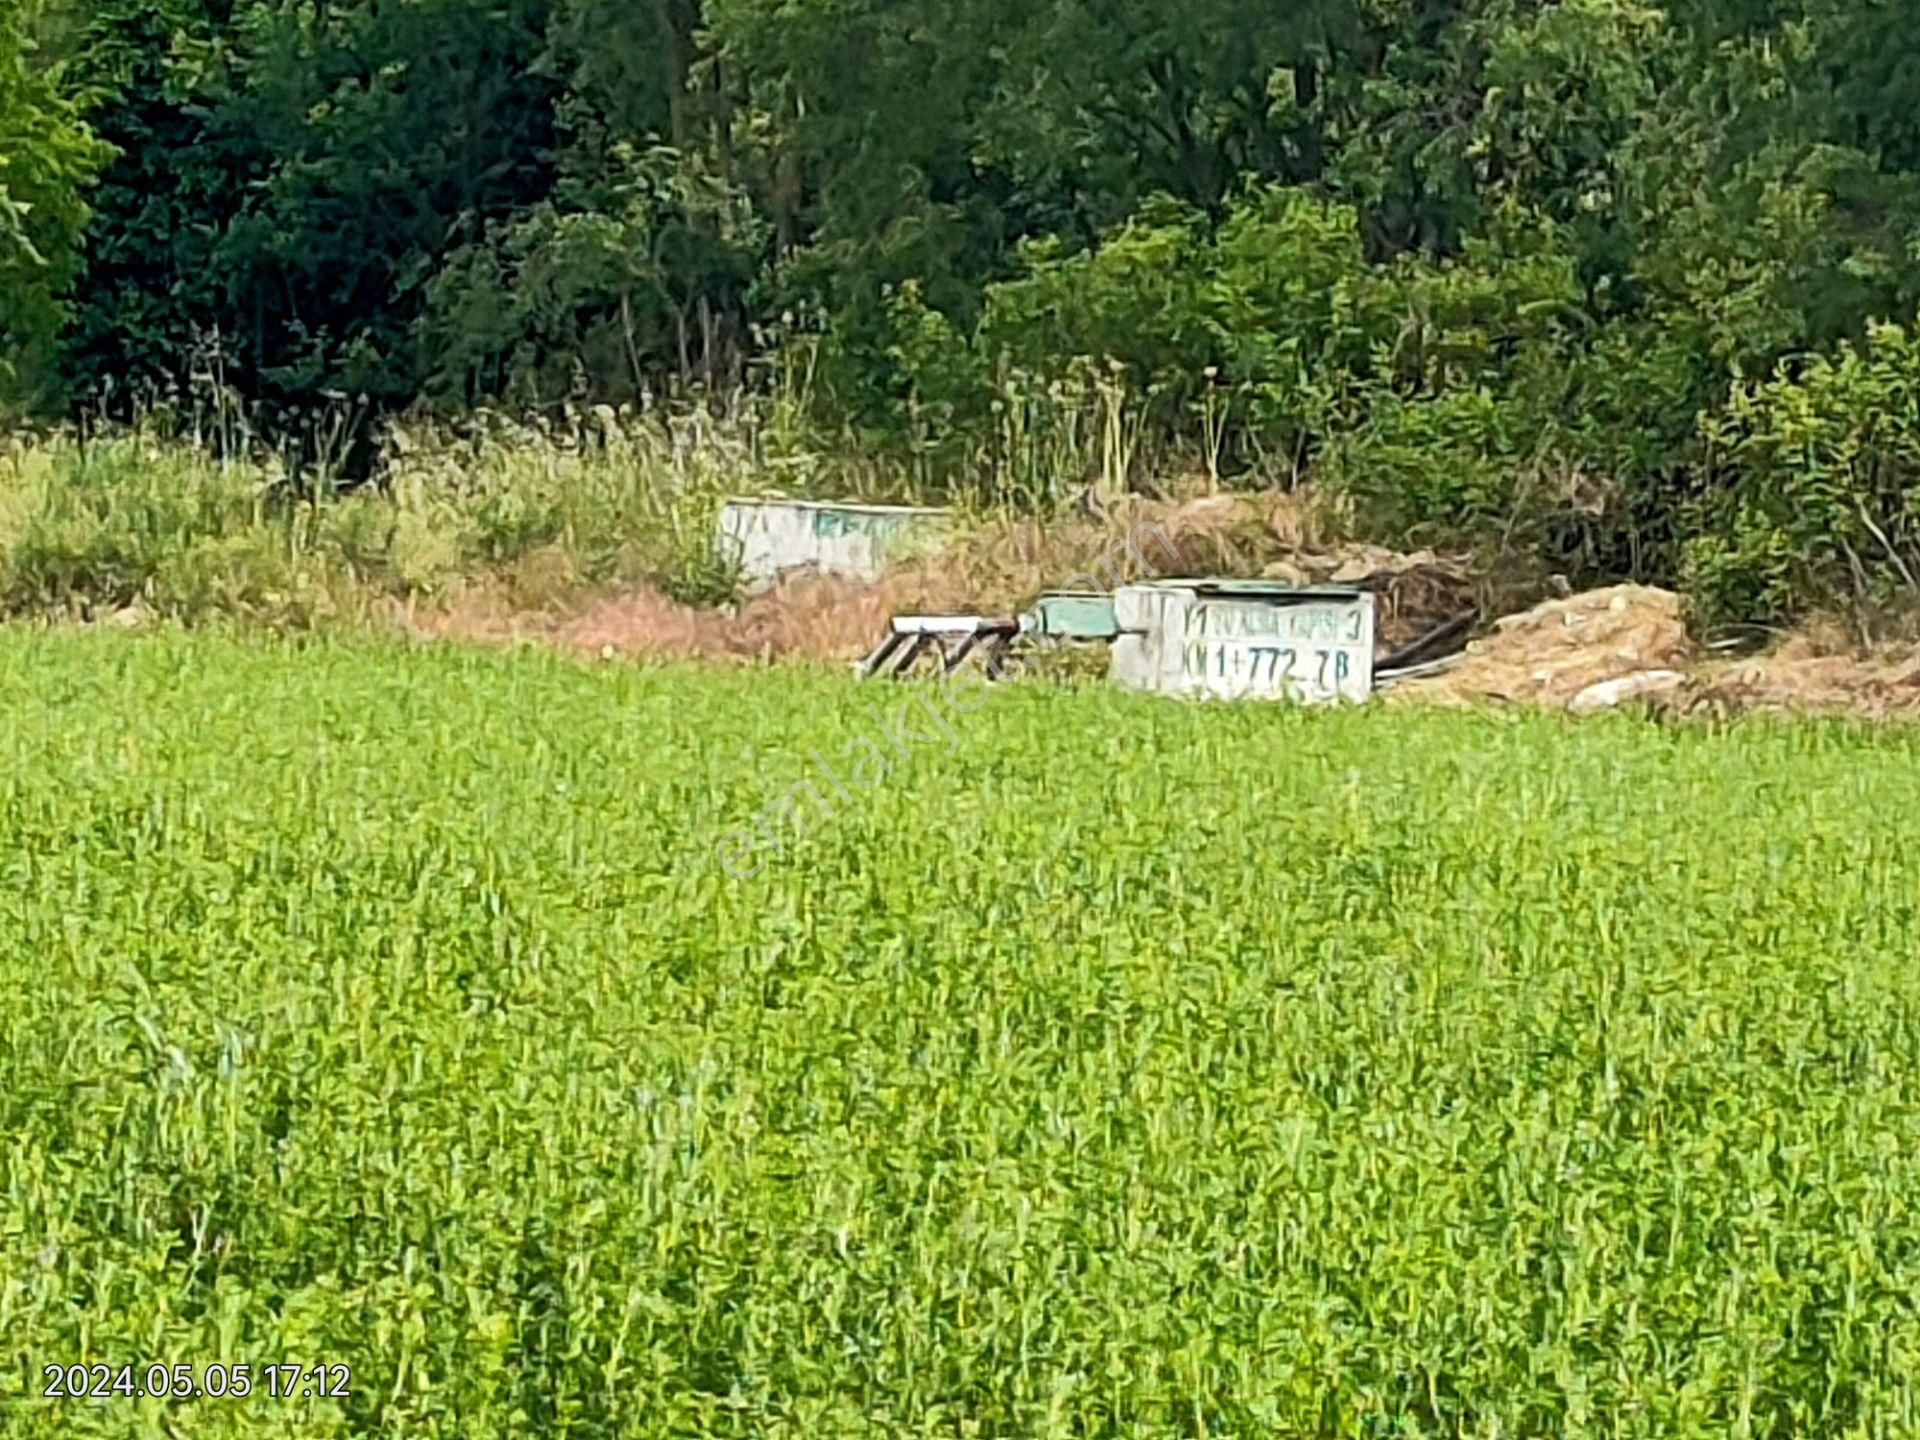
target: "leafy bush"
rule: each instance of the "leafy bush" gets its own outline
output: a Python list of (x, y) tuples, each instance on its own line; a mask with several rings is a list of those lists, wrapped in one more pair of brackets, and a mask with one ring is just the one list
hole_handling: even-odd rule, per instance
[(1385, 388), (1367, 405), (1365, 423), (1354, 433), (1332, 441), (1322, 472), (1332, 490), (1355, 501), (1366, 529), (1405, 536), (1409, 541), (1454, 541), (1465, 535), (1482, 535), (1523, 523), (1522, 477), (1540, 458), (1539, 415), (1484, 386), (1423, 397), (1402, 397)]
[(1012, 402), (1018, 389), (1053, 391), (1057, 408), (1071, 410), (1098, 395), (1088, 378), (1110, 372), (1155, 435), (1195, 435), (1208, 419), (1228, 425), (1244, 451), (1262, 444), (1285, 454), (1328, 422), (1329, 388), (1390, 332), (1377, 288), (1369, 286), (1354, 213), (1287, 188), (1263, 187), (1244, 196), (1217, 230), (1201, 212), (1162, 199), (1091, 249), (1069, 251), (1056, 241), (1038, 242), (1021, 252), (1019, 276), (988, 287), (980, 319), (966, 331), (921, 304), (917, 289), (905, 289), (894, 308), (895, 350), (913, 412), (963, 427)]
[(194, 545), (224, 539), (261, 521), (259, 477), (242, 469), (211, 464), (187, 448), (132, 438), (13, 453), (0, 480), (9, 492), (7, 533), (0, 537), (0, 606), (13, 613), (79, 604), (114, 609), (156, 596), (170, 570)]
[(83, 196), (110, 153), (85, 129), (72, 96), (64, 88), (58, 59), (36, 54), (35, 34), (41, 6), (9, 0), (0, 7), (0, 422), (16, 408), (45, 402), (53, 381), (66, 290), (82, 267), (82, 239), (89, 213)]
[(1549, 441), (1567, 393), (1566, 354), (1582, 328), (1582, 287), (1553, 227), (1515, 212), (1452, 262), (1406, 258), (1385, 267), (1365, 261), (1356, 213), (1291, 188), (1263, 186), (1240, 196), (1220, 223), (1165, 202), (1089, 251), (1068, 254), (1055, 244), (1030, 247), (1017, 278), (989, 287), (980, 322), (966, 333), (905, 288), (895, 303), (896, 357), (909, 384), (912, 414), (952, 433), (991, 415), (1028, 414), (1027, 395), (1044, 394), (1051, 414), (1028, 422), (1028, 429), (1075, 420), (1087, 442), (1062, 456), (1123, 485), (1130, 477), (1094, 462), (1102, 384), (1117, 388), (1138, 432), (1128, 458), (1153, 460), (1153, 444), (1186, 443), (1205, 453), (1209, 466), (1295, 480), (1324, 451), (1324, 477), (1390, 533), (1418, 527), (1471, 535), (1491, 526), (1514, 528), (1525, 463)]
[(1702, 417), (1709, 462), (1685, 554), (1688, 579), (1701, 602), (1716, 614), (1782, 619), (1842, 599), (1865, 611), (1920, 590), (1920, 343), (1909, 326), (1875, 324), (1861, 345), (1783, 365), (1770, 379), (1735, 385), (1724, 412)]

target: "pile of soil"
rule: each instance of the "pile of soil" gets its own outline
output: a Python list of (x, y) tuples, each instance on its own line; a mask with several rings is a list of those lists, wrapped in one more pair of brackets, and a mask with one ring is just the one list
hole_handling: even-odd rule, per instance
[(1427, 550), (1405, 553), (1368, 545), (1346, 545), (1318, 551), (1303, 550), (1263, 568), (1263, 576), (1296, 585), (1349, 584), (1372, 591), (1377, 596), (1376, 635), (1380, 650), (1391, 651), (1414, 642), (1451, 621), (1474, 613), (1477, 608), (1473, 579), (1462, 561)]
[(687, 605), (643, 584), (559, 612), (520, 610), (483, 589), (469, 591), (430, 614), (413, 618), (411, 628), (437, 638), (499, 643), (540, 642), (605, 657), (761, 661), (792, 657), (830, 659), (855, 657), (871, 649), (895, 613), (942, 609), (913, 587), (895, 579), (869, 584), (819, 576), (794, 576), (734, 607), (714, 610)]
[(1815, 714), (1847, 713), (1875, 719), (1920, 717), (1920, 657), (1911, 650), (1878, 655), (1834, 650), (1814, 636), (1795, 635), (1768, 655), (1722, 667), (1701, 676), (1689, 698), (1689, 710), (1717, 713), (1771, 712)]
[(1588, 710), (1682, 691), (1697, 653), (1687, 631), (1680, 596), (1654, 587), (1623, 585), (1555, 599), (1498, 621), (1490, 634), (1471, 643), (1459, 663), (1440, 674), (1402, 684), (1392, 692), (1396, 699), (1443, 704), (1508, 703)]
[(1851, 715), (1869, 719), (1920, 719), (1920, 655), (1910, 648), (1866, 654), (1815, 628), (1789, 637), (1768, 654), (1743, 661), (1717, 662), (1702, 655), (1687, 634), (1681, 597), (1659, 588), (1624, 585), (1556, 599), (1501, 620), (1448, 670), (1395, 684), (1387, 693), (1392, 701), (1448, 705), (1527, 704), (1585, 714), (1633, 703), (1676, 716), (1728, 716), (1754, 712)]

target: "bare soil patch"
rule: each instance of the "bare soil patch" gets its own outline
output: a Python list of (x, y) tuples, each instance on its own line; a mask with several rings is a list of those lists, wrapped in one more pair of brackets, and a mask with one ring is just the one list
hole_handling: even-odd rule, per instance
[(1795, 635), (1772, 652), (1755, 659), (1712, 667), (1700, 676), (1685, 701), (1689, 710), (1713, 713), (1768, 712), (1794, 714), (1848, 714), (1870, 719), (1920, 719), (1920, 654), (1910, 647), (1882, 653), (1828, 651), (1817, 636)]
[(1855, 716), (1867, 719), (1920, 719), (1920, 655), (1911, 645), (1868, 652), (1846, 642), (1834, 627), (1811, 626), (1762, 655), (1739, 660), (1720, 660), (1702, 651), (1688, 633), (1682, 597), (1664, 590), (1627, 584), (1553, 600), (1497, 621), (1490, 633), (1471, 643), (1458, 663), (1443, 673), (1405, 682), (1388, 692), (1396, 703), (1460, 704), (1524, 704), (1588, 714), (1629, 704), (1676, 716), (1726, 716), (1756, 712)]

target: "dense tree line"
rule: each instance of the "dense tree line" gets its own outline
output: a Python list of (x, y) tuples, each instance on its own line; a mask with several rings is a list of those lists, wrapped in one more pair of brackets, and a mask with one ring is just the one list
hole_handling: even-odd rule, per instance
[(1518, 537), (1572, 568), (1681, 575), (1725, 610), (1782, 614), (1828, 594), (1869, 601), (1920, 566), (1920, 525), (1906, 459), (1920, 450), (1912, 319), (1920, 298), (1920, 68), (1914, 0), (1298, 0), (126, 0), (8, 1), (0, 14), (0, 310), (11, 395), (114, 409), (209, 375), (252, 401), (296, 409), (344, 395), (369, 409), (617, 402), (676, 384), (734, 385), (779, 365), (813, 416), (910, 455), (932, 485), (990, 464), (1043, 490), (1091, 426), (1121, 452), (1180, 445), (1228, 478), (1317, 475), (1399, 529)]

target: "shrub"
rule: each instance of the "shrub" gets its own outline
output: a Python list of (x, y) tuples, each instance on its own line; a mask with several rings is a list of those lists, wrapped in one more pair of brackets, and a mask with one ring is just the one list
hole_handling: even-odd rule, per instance
[(1692, 509), (1691, 538), (1685, 546), (1685, 577), (1703, 605), (1713, 614), (1783, 619), (1838, 601), (1871, 611), (1915, 590), (1920, 569), (1920, 344), (1907, 326), (1876, 324), (1862, 344), (1784, 364), (1768, 379), (1734, 385), (1724, 413), (1707, 413), (1700, 421), (1710, 463)]

